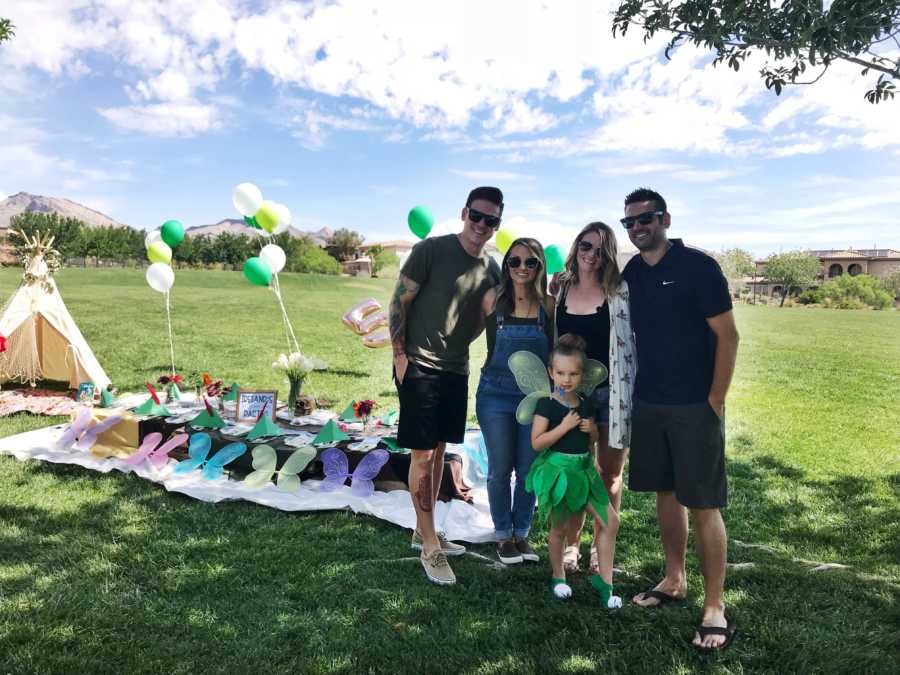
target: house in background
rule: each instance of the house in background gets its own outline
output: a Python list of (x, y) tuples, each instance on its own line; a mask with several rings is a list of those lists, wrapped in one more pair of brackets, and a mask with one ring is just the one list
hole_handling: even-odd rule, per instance
[[(843, 274), (856, 275), (865, 274), (883, 279), (888, 277), (894, 271), (900, 270), (900, 251), (892, 249), (852, 249), (840, 250), (831, 249), (827, 250), (811, 250), (807, 253), (816, 257), (822, 266), (815, 284), (820, 284)], [(754, 276), (745, 280), (755, 294), (771, 297), (779, 297), (783, 290), (782, 286), (770, 283), (765, 277), (766, 260), (755, 261), (756, 271)], [(799, 293), (804, 289), (794, 288), (790, 293)]]

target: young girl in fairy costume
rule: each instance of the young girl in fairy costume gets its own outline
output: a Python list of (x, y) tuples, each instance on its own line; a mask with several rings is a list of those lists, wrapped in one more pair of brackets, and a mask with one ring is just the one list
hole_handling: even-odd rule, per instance
[(552, 569), (551, 588), (555, 596), (562, 599), (571, 597), (572, 589), (566, 582), (563, 557), (568, 527), (586, 511), (602, 524), (601, 530), (595, 533), (594, 545), (597, 551), (599, 574), (592, 575), (591, 584), (601, 594), (603, 607), (614, 608), (621, 607), (621, 598), (612, 594), (612, 573), (618, 517), (594, 463), (591, 448), (599, 436), (591, 400), (578, 392), (585, 370), (585, 340), (579, 336), (567, 334), (560, 337), (556, 347), (550, 354), (548, 370), (553, 384), (552, 394), (537, 401), (533, 419), (531, 439), (534, 450), (541, 453), (534, 461), (527, 478), (526, 489), (536, 494), (538, 502), (538, 517), (550, 521), (549, 550)]

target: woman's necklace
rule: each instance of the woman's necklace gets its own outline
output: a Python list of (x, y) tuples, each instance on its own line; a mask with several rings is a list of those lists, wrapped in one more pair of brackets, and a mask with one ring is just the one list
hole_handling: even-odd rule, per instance
[[(536, 303), (533, 299), (529, 298), (528, 301), (527, 309), (524, 315), (517, 315), (521, 318), (530, 318), (531, 316), (532, 310)], [(525, 298), (520, 298), (516, 297), (516, 310), (521, 306), (521, 304), (525, 302)]]

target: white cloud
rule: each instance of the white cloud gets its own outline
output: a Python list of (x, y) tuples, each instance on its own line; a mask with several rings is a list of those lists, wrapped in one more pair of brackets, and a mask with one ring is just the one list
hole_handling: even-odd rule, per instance
[(532, 175), (506, 171), (459, 170), (455, 169), (451, 169), (451, 173), (467, 178), (474, 181), (495, 182), (501, 182), (530, 181), (536, 178)]
[(125, 129), (142, 132), (150, 135), (167, 137), (176, 136), (190, 136), (220, 128), (222, 124), (221, 116), (214, 107), (195, 103), (158, 103), (160, 104), (137, 105), (114, 108), (102, 108), (97, 110), (103, 117), (114, 124)]

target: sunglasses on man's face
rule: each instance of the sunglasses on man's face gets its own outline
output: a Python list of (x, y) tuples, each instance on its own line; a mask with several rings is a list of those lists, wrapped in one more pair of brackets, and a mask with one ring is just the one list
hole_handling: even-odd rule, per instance
[(666, 212), (662, 210), (658, 210), (654, 211), (650, 211), (634, 216), (628, 216), (619, 220), (625, 229), (631, 229), (636, 222), (642, 225), (647, 225), (653, 222), (654, 218), (658, 216), (660, 217)]
[(536, 269), (540, 264), (539, 258), (533, 257), (529, 257), (523, 261), (519, 256), (513, 256), (507, 259), (507, 267), (514, 269), (519, 268), (521, 264), (524, 264), (527, 269)]
[(487, 226), (495, 229), (498, 228), (501, 222), (501, 217), (489, 215), (469, 207), (468, 210), (468, 217), (472, 222), (477, 223), (481, 222), (483, 218)]

